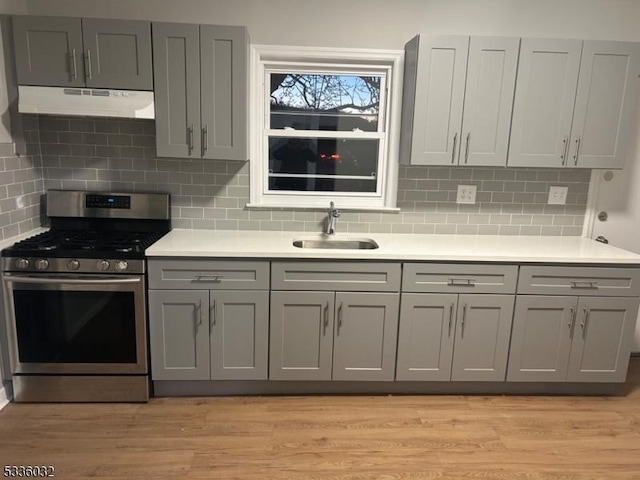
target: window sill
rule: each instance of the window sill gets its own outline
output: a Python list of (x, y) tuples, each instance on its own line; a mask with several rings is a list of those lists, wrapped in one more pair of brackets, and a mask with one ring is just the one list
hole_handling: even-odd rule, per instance
[[(275, 205), (246, 204), (244, 209), (251, 210), (295, 210), (318, 211), (323, 211), (328, 210), (329, 206), (324, 207), (310, 206)], [(385, 213), (400, 213), (401, 209), (396, 207), (352, 207), (335, 205), (340, 211), (351, 212)]]

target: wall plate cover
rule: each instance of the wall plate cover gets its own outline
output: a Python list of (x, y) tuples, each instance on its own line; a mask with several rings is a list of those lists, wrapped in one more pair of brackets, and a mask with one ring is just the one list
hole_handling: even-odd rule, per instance
[(476, 199), (477, 185), (458, 185), (457, 196), (456, 203), (461, 204), (476, 204)]
[(548, 204), (565, 205), (568, 191), (568, 186), (550, 186), (549, 194), (548, 199)]

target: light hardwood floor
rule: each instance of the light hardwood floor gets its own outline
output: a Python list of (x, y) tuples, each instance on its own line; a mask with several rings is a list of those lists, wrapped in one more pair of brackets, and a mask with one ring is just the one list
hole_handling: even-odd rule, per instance
[(0, 465), (53, 465), (56, 470), (55, 478), (66, 479), (378, 479), (623, 480), (640, 479), (640, 359), (633, 359), (626, 395), (617, 397), (471, 396), (364, 396), (254, 397), (155, 399), (145, 405), (119, 404), (115, 405), (11, 404), (0, 413)]

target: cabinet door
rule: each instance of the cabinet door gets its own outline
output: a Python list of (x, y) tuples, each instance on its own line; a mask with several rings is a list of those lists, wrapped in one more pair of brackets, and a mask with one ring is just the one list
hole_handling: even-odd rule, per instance
[(396, 380), (439, 381), (450, 381), (451, 371), (454, 344), (457, 295), (453, 294), (419, 294), (403, 293), (401, 298), (396, 375)]
[(454, 36), (426, 37), (420, 36), (418, 63), (416, 78), (414, 112), (412, 135), (411, 159), (410, 163), (414, 165), (450, 165), (458, 162), (461, 140), (461, 130), (469, 37)]
[(152, 290), (149, 293), (149, 320), (152, 380), (206, 380), (210, 379), (209, 362), (209, 296), (207, 291), (186, 291)]
[(477, 166), (506, 166), (507, 154), (520, 39), (504, 37), (471, 37), (469, 49), (462, 130), (459, 164)]
[(13, 28), (18, 84), (23, 85), (62, 86), (85, 86), (81, 22), (80, 18), (27, 16), (13, 16)]
[(333, 364), (333, 380), (374, 381), (394, 381), (398, 325), (399, 295), (394, 293), (338, 293), (336, 295), (336, 312), (337, 318), (334, 335)]
[(634, 298), (606, 297), (580, 297), (578, 305), (578, 317), (572, 344), (567, 381), (579, 382), (625, 382), (634, 331), (638, 310), (638, 299)]
[(331, 380), (333, 339), (334, 307), (334, 292), (301, 292), (281, 291), (271, 292), (270, 341), (270, 355), (269, 380)]
[(200, 139), (200, 70), (199, 26), (187, 24), (153, 23), (153, 62), (155, 93), (157, 155), (162, 157), (201, 158)]
[(268, 376), (269, 296), (268, 291), (210, 291), (210, 346), (211, 380), (266, 380)]
[(150, 22), (127, 20), (93, 19), (83, 19), (82, 24), (85, 64), (85, 71), (86, 83), (88, 87), (117, 89), (140, 90), (153, 90), (151, 47), (151, 33)]
[(459, 295), (455, 345), (451, 381), (504, 381), (505, 379), (513, 312), (514, 297), (510, 295)]
[(525, 381), (546, 382), (557, 381), (562, 382), (566, 381), (571, 341), (574, 330), (577, 311), (577, 297), (543, 296), (518, 296), (516, 302), (513, 321), (513, 327), (509, 357), (507, 380), (516, 382)]
[(218, 26), (201, 26), (201, 116), (202, 156), (205, 158), (231, 160), (248, 160), (247, 142), (248, 116), (248, 37), (246, 27)]
[(511, 130), (508, 165), (513, 166), (546, 167), (564, 167), (568, 162), (567, 157), (580, 61), (582, 41), (576, 40), (528, 39), (522, 39), (521, 44)]
[(623, 168), (628, 144), (629, 127), (636, 104), (638, 84), (637, 77), (640, 72), (640, 45), (636, 43), (597, 41), (584, 41), (573, 123), (569, 165), (588, 168)]

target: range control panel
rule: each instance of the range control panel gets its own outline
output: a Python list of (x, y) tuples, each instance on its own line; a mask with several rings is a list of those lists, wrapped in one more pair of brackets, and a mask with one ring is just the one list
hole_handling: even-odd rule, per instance
[(124, 195), (111, 195), (91, 194), (87, 194), (85, 198), (85, 204), (86, 208), (99, 208), (122, 209), (131, 209), (131, 200), (130, 196)]

